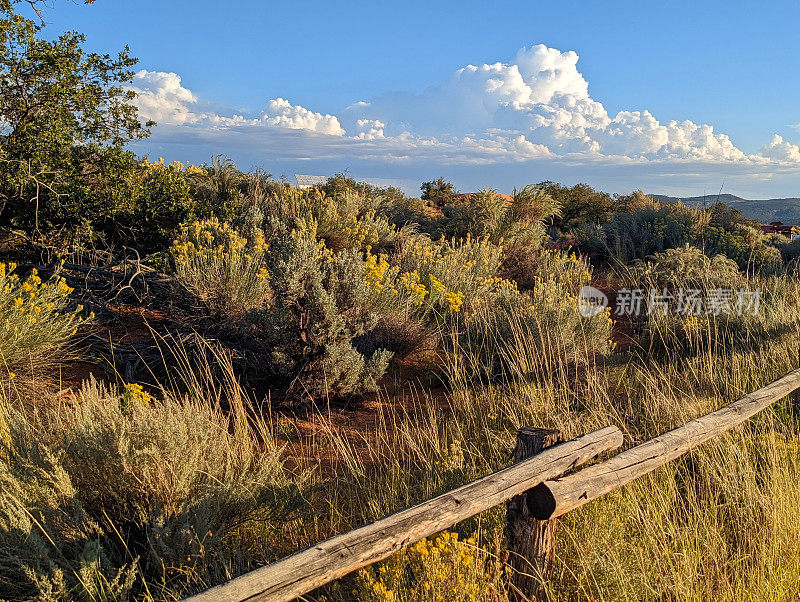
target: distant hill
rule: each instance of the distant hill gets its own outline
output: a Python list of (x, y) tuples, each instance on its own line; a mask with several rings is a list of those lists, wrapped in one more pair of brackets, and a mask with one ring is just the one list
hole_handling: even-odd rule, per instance
[(763, 223), (768, 223), (772, 221), (780, 221), (786, 224), (800, 224), (800, 198), (781, 198), (758, 200), (749, 200), (730, 194), (711, 195), (690, 197), (683, 198), (656, 194), (651, 195), (660, 201), (673, 202), (680, 201), (689, 206), (707, 207), (718, 201), (718, 200), (740, 210), (745, 217), (759, 220)]

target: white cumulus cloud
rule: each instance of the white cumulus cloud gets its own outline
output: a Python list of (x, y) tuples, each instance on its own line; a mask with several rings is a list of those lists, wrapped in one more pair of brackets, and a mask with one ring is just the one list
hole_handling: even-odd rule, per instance
[(579, 56), (573, 51), (564, 52), (540, 44), (522, 48), (508, 61), (465, 66), (418, 93), (392, 92), (352, 104), (335, 114), (318, 112), (280, 97), (267, 101), (264, 110), (249, 113), (222, 108), (200, 99), (173, 72), (139, 71), (132, 85), (142, 117), (159, 122), (154, 135), (174, 136), (179, 129), (187, 135), (232, 147), (259, 145), (264, 155), (275, 154), (286, 160), (308, 161), (323, 157), (378, 163), (464, 165), (518, 163), (538, 160), (619, 164), (675, 164), (702, 163), (746, 166), (755, 175), (764, 164), (800, 165), (800, 148), (777, 135), (756, 154), (746, 155), (726, 134), (716, 131), (712, 125), (695, 123), (689, 120), (662, 122), (646, 108), (633, 108), (610, 115), (602, 103), (590, 96), (589, 83), (578, 68)]
[(134, 83), (131, 89), (137, 94), (136, 101), (141, 117), (159, 122), (178, 124), (196, 121), (198, 116), (192, 111), (192, 107), (198, 102), (194, 94), (188, 89), (182, 86), (181, 77), (174, 73), (141, 70), (135, 74)]
[(780, 135), (775, 134), (770, 142), (759, 150), (759, 154), (765, 158), (781, 162), (800, 162), (800, 146), (786, 142)]
[(600, 155), (665, 159), (742, 160), (746, 155), (734, 146), (726, 135), (714, 132), (713, 127), (689, 121), (662, 123), (647, 110), (622, 111), (613, 117), (608, 114), (602, 103), (590, 98), (588, 83), (578, 69), (578, 55), (573, 51), (564, 52), (541, 45), (520, 49), (510, 62), (466, 66), (441, 82), (417, 94), (398, 93), (384, 94), (368, 102), (355, 103), (345, 111), (344, 121), (349, 124), (365, 118), (382, 121), (385, 131), (395, 135), (404, 131), (426, 136), (484, 137), (487, 131), (503, 130), (513, 135), (508, 139), (517, 140), (520, 135), (530, 143), (544, 146), (555, 154), (586, 153)]
[(283, 127), (291, 129), (303, 129), (331, 135), (341, 135), (345, 133), (338, 120), (335, 116), (311, 111), (299, 105), (292, 105), (289, 101), (282, 98), (278, 98), (269, 101), (267, 107), (262, 114), (260, 121), (267, 125)]

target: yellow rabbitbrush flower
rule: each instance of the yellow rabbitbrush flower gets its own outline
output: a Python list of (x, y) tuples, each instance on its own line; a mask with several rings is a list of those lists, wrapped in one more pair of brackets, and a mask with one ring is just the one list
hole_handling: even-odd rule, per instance
[(374, 255), (368, 252), (365, 262), (365, 281), (367, 285), (376, 288), (380, 288), (384, 285), (390, 267), (385, 254), (378, 255)]
[(124, 385), (120, 401), (120, 408), (124, 414), (131, 413), (137, 407), (150, 407), (152, 399), (150, 394), (144, 390), (141, 385), (134, 383), (130, 383)]
[(457, 533), (444, 531), (433, 539), (423, 539), (393, 556), (379, 566), (366, 569), (359, 572), (354, 596), (359, 600), (380, 601), (415, 602), (419, 600), (434, 600), (448, 602), (465, 602), (469, 601), (494, 602), (502, 599), (500, 580), (503, 572), (501, 564), (478, 546), (473, 538), (460, 541)]
[(181, 234), (174, 242), (170, 250), (174, 261), (177, 280), (184, 289), (201, 307), (214, 313), (242, 314), (252, 309), (261, 307), (270, 297), (269, 274), (263, 263), (267, 247), (261, 232), (248, 239), (235, 230), (230, 224), (212, 219), (197, 221), (183, 227)]
[(401, 287), (407, 292), (412, 303), (416, 305), (421, 305), (429, 291), (422, 282), (419, 274), (416, 270), (412, 272), (404, 272), (399, 276), (398, 281)]
[(16, 264), (0, 263), (0, 355), (3, 359), (6, 368), (11, 374), (15, 372), (26, 373), (33, 367), (43, 367), (63, 349), (83, 319), (80, 315), (81, 307), (70, 311), (70, 294), (75, 290), (56, 274), (48, 282), (43, 282), (35, 268), (23, 279), (16, 272)]

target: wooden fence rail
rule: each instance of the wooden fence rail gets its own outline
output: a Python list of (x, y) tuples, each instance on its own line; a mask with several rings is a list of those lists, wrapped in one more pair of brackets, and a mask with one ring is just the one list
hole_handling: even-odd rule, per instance
[(336, 536), (309, 548), (198, 594), (190, 599), (196, 602), (257, 600), (282, 601), (290, 600), (365, 566), (386, 558), (402, 548), (499, 504), (545, 480), (560, 476), (570, 469), (594, 458), (600, 454), (621, 447), (623, 440), (622, 432), (616, 427), (609, 426), (548, 449), (528, 459), (422, 503), (403, 510), (370, 524)]
[(547, 574), (554, 550), (556, 518), (665, 464), (706, 441), (740, 424), (800, 387), (800, 368), (716, 411), (685, 424), (602, 462), (560, 478), (570, 470), (622, 445), (622, 434), (618, 428), (609, 426), (560, 444), (560, 432), (535, 429), (520, 429), (515, 457), (518, 462), (509, 467), (367, 525), (342, 534), (189, 598), (193, 602), (263, 600), (274, 602), (291, 600), (363, 567), (386, 558), (400, 549), (510, 499), (508, 513), (508, 534), (511, 552), (522, 558), (535, 574), (528, 573), (515, 580), (516, 593), (532, 598), (541, 597), (540, 585)]
[(744, 396), (738, 400), (711, 413), (686, 423), (653, 439), (622, 452), (610, 459), (560, 479), (540, 483), (527, 497), (528, 507), (534, 517), (541, 520), (556, 518), (609, 492), (613, 491), (671, 461), (710, 439), (741, 424), (753, 416), (800, 387), (800, 369), (796, 369), (768, 385)]

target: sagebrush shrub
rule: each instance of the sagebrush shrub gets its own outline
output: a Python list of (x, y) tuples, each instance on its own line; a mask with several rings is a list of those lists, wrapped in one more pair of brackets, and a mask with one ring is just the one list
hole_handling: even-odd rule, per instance
[(620, 270), (619, 279), (624, 287), (645, 291), (640, 315), (633, 318), (644, 326), (642, 342), (652, 350), (699, 350), (711, 345), (716, 351), (755, 344), (766, 336), (774, 336), (791, 330), (797, 322), (797, 281), (784, 276), (750, 277), (740, 271), (735, 261), (722, 254), (709, 257), (696, 247), (685, 246), (656, 254), (646, 261), (635, 262), (630, 268)]
[[(263, 545), (265, 526), (269, 520), (280, 520), (299, 503), (298, 481), (286, 471), (266, 424), (245, 414), (244, 406), (233, 397), (229, 413), (201, 398), (179, 398), (166, 392), (158, 401), (143, 403), (142, 390), (129, 386), (124, 395), (90, 382), (80, 391), (80, 403), (72, 407), (50, 406), (34, 419), (21, 411), (5, 411), (10, 441), (0, 456), (0, 597), (54, 599), (125, 599), (133, 590), (158, 596), (158, 587), (185, 594), (221, 580), (260, 557), (268, 560), (271, 551)], [(252, 537), (251, 557), (243, 565), (233, 541), (240, 542)]]
[(708, 214), (702, 210), (689, 208), (681, 204), (666, 203), (659, 205), (654, 203), (629, 213), (617, 213), (602, 228), (605, 239), (604, 244), (608, 253), (623, 263), (644, 258), (654, 253), (681, 246), (691, 241), (693, 236), (699, 233), (709, 220)]
[(249, 317), (270, 350), (270, 370), (291, 391), (313, 397), (328, 395), (338, 396), (368, 392), (376, 389), (378, 381), (385, 371), (391, 354), (384, 350), (376, 350), (368, 358), (353, 346), (354, 339), (369, 330), (378, 320), (376, 300), (386, 294), (375, 291), (366, 272), (367, 265), (360, 253), (352, 250), (333, 253), (317, 238), (315, 225), (311, 223), (273, 241), (266, 258), (274, 298), (265, 308), (251, 312)]

